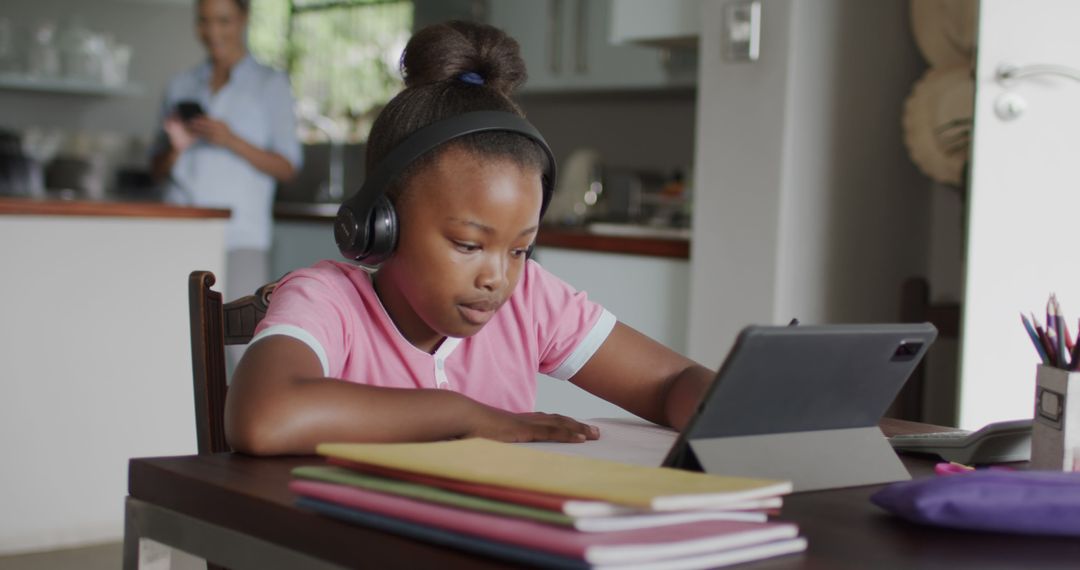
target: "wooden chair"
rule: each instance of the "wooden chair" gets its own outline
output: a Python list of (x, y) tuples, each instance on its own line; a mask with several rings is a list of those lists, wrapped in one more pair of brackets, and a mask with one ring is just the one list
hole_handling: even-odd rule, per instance
[(211, 271), (193, 271), (188, 278), (191, 345), (197, 444), (199, 455), (232, 451), (225, 438), (224, 421), (224, 410), (227, 387), (225, 346), (247, 344), (252, 338), (256, 326), (266, 313), (272, 292), (277, 285), (276, 281), (262, 286), (253, 294), (223, 304), (221, 293), (211, 288), (217, 280)]
[[(960, 325), (960, 305), (956, 303), (931, 303), (929, 285), (925, 278), (915, 277), (906, 280), (901, 287), (900, 322), (931, 322), (938, 330), (938, 338), (958, 338)], [(925, 357), (915, 370), (886, 413), (888, 417), (912, 421), (924, 421), (924, 408), (923, 404), (926, 380), (925, 375), (926, 362)], [(927, 356), (931, 357), (935, 346), (931, 346)]]

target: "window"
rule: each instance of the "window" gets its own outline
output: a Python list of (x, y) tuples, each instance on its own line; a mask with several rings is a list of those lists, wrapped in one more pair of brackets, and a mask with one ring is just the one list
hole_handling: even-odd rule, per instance
[(262, 62), (288, 71), (298, 103), (298, 113), (303, 139), (307, 142), (334, 140), (356, 142), (365, 140), (371, 124), (380, 109), (402, 86), (399, 69), (399, 57), (411, 33), (413, 14), (412, 2), (405, 0), (253, 0), (249, 27), (249, 47), (256, 58)]

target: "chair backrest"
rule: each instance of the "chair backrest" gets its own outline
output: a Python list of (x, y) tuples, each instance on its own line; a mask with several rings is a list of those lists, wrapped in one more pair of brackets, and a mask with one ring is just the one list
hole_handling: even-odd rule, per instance
[(253, 294), (223, 304), (221, 292), (211, 289), (217, 280), (211, 271), (194, 271), (190, 274), (188, 285), (192, 364), (197, 442), (199, 455), (231, 451), (225, 437), (224, 414), (227, 386), (225, 346), (247, 344), (251, 340), (255, 328), (266, 312), (276, 281), (262, 286)]

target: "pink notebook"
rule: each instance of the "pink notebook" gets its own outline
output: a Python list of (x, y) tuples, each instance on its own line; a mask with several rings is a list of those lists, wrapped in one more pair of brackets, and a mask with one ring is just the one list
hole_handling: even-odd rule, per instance
[(697, 555), (796, 537), (798, 533), (796, 525), (789, 523), (756, 523), (733, 521), (706, 521), (652, 528), (602, 533), (584, 533), (525, 520), (462, 510), (346, 486), (305, 480), (294, 480), (289, 485), (290, 490), (299, 495), (322, 500), (357, 509), (499, 542), (525, 547), (583, 560), (591, 564), (619, 564)]

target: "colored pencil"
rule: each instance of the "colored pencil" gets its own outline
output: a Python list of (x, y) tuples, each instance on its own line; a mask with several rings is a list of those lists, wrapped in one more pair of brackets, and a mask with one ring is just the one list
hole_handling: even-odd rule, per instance
[(1049, 340), (1049, 332), (1040, 325), (1036, 325), (1036, 330), (1046, 352), (1049, 360), (1049, 365), (1053, 366), (1057, 360), (1057, 356), (1055, 352), (1053, 343)]
[(1068, 351), (1065, 335), (1065, 323), (1056, 294), (1052, 294), (1054, 309), (1055, 323), (1057, 346), (1059, 358), (1059, 366), (1064, 369), (1069, 368), (1069, 349)]
[(1051, 364), (1044, 348), (1041, 340), (1028, 318), (1021, 313), (1022, 323), (1034, 346), (1042, 362), (1047, 365)]

